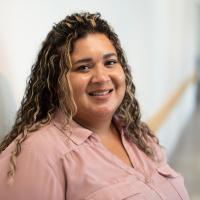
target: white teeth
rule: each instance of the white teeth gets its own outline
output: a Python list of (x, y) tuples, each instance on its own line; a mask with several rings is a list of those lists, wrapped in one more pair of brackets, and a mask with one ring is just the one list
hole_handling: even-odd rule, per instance
[(90, 93), (90, 95), (95, 96), (100, 96), (108, 94), (110, 91), (111, 90), (107, 90), (107, 91), (100, 92), (96, 92)]

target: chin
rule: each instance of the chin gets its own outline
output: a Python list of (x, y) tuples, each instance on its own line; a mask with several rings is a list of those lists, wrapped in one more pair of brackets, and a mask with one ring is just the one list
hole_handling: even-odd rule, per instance
[(101, 117), (112, 117), (115, 112), (115, 109), (113, 109), (105, 107), (106, 108), (102, 108), (96, 109), (92, 112), (92, 116)]

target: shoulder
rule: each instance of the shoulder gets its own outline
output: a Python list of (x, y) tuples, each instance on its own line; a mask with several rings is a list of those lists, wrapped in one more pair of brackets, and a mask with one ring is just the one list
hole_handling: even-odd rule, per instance
[(152, 149), (155, 156), (155, 160), (158, 165), (162, 165), (167, 163), (167, 161), (165, 149), (162, 145), (161, 146), (158, 139), (155, 135), (154, 137), (148, 136), (148, 144)]
[(22, 145), (22, 149), (30, 151), (33, 153), (39, 154), (42, 157), (50, 157), (55, 159), (59, 159), (60, 158), (70, 150), (69, 144), (68, 141), (68, 137), (65, 135), (59, 130), (51, 123), (47, 125), (34, 132), (31, 133)]
[(62, 160), (63, 156), (67, 150), (67, 145), (65, 145), (65, 140), (56, 128), (49, 124), (31, 133), (27, 138), (21, 145), (21, 151), (15, 160), (16, 164), (16, 170), (14, 178), (14, 183), (10, 189), (7, 184), (7, 171), (9, 170), (10, 156), (12, 151), (15, 150), (15, 142), (11, 143), (8, 147), (3, 153), (0, 157), (0, 164), (1, 168), (0, 173), (0, 186), (1, 190), (0, 199), (20, 199), (64, 199), (58, 196), (64, 196), (65, 178), (65, 173)]
[[(21, 151), (18, 157), (26, 159), (26, 157), (30, 157), (35, 158), (42, 161), (48, 161), (55, 162), (60, 159), (67, 153), (69, 152), (70, 148), (69, 142), (68, 141), (68, 137), (65, 135), (59, 130), (51, 123), (49, 124), (44, 126), (33, 132), (29, 133), (26, 139), (22, 142), (21, 147)], [(8, 157), (10, 157), (11, 153), (15, 148), (15, 141), (13, 141), (2, 153), (0, 157), (2, 159)]]

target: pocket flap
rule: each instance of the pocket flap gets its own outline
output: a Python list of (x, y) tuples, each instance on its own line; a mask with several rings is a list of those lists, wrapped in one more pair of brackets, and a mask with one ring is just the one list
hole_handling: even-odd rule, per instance
[(127, 180), (126, 181), (115, 183), (104, 187), (92, 193), (84, 199), (87, 200), (100, 200), (104, 199), (109, 200), (116, 200), (131, 199), (135, 199), (139, 200), (140, 199), (144, 199), (141, 193), (141, 189), (142, 187), (139, 182), (135, 181)]

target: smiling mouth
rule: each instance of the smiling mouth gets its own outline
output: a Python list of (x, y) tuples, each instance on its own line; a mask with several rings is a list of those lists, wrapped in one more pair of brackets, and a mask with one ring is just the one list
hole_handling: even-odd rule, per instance
[(107, 90), (99, 91), (89, 92), (90, 97), (91, 96), (103, 96), (108, 94), (112, 92), (113, 90), (114, 89), (111, 89)]

